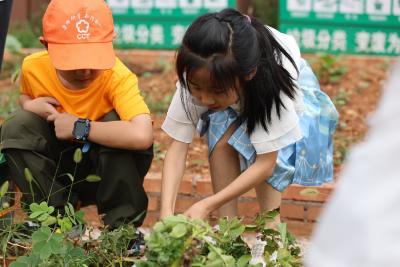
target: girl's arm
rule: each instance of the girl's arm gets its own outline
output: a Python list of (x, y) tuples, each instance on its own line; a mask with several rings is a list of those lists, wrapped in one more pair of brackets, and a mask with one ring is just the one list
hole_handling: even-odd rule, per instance
[(176, 199), (180, 183), (184, 173), (186, 160), (189, 144), (178, 141), (173, 139), (168, 149), (164, 162), (162, 174), (161, 202), (160, 218), (163, 218), (170, 215), (173, 215), (174, 212)]
[(245, 171), (238, 176), (235, 180), (222, 190), (215, 194), (196, 203), (185, 212), (186, 215), (193, 218), (206, 218), (209, 213), (217, 209), (231, 200), (238, 197), (256, 186), (262, 182), (264, 182), (266, 178), (271, 176), (275, 167), (278, 151), (269, 153), (257, 155), (256, 161)]

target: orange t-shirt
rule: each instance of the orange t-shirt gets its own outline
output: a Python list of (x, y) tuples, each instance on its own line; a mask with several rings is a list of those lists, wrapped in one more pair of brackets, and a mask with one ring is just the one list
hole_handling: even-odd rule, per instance
[(58, 100), (61, 106), (57, 108), (59, 112), (66, 112), (81, 118), (87, 118), (91, 120), (98, 120), (114, 108), (122, 120), (129, 120), (139, 114), (150, 114), (149, 110), (142, 97), (138, 88), (138, 81), (136, 76), (117, 58), (114, 66), (111, 70), (106, 70), (87, 87), (79, 90), (72, 90), (65, 87), (59, 80), (54, 67), (51, 62), (49, 55), (47, 51), (35, 53), (25, 58), (22, 66), (22, 70), (20, 92), (33, 98), (50, 96)]

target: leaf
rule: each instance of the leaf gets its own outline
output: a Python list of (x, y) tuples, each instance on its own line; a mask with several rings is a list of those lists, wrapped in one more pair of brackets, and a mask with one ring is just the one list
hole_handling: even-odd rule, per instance
[(78, 164), (79, 163), (82, 161), (82, 150), (79, 148), (77, 148), (74, 153), (73, 158), (74, 162)]
[(43, 211), (34, 211), (36, 212), (32, 212), (29, 216), (29, 218), (33, 219), (38, 217), (43, 214)]
[(38, 211), (42, 211), (39, 205), (40, 204), (35, 203), (31, 203), (30, 206), (29, 205), (31, 211), (34, 212)]
[(173, 228), (170, 234), (170, 236), (176, 238), (180, 238), (186, 235), (187, 231), (187, 230), (186, 226), (182, 223), (180, 223), (173, 227)]
[(44, 260), (48, 258), (51, 254), (51, 250), (52, 252), (50, 245), (47, 241), (48, 240), (44, 240), (36, 243), (32, 248), (32, 251), (33, 249), (34, 253), (39, 254), (40, 258), (40, 259)]
[(51, 236), (51, 231), (49, 227), (45, 227), (45, 226), (40, 228), (32, 234), (32, 238), (33, 244), (34, 244), (41, 241), (46, 240)]
[(9, 186), (9, 181), (7, 181), (3, 183), (0, 189), (0, 200), (3, 196), (4, 198), (4, 196), (8, 190)]
[(62, 174), (61, 174), (57, 177), (66, 176), (71, 180), (72, 183), (74, 180), (74, 176), (72, 174), (68, 173), (64, 173)]
[(84, 219), (84, 213), (81, 209), (79, 212), (78, 210), (75, 214), (75, 217), (77, 221), (81, 224), (86, 224), (86, 221)]
[(48, 206), (46, 202), (44, 201), (39, 204), (41, 205), (39, 205), (42, 211), (46, 211), (47, 213), (48, 209)]
[(47, 226), (55, 224), (57, 221), (56, 217), (52, 216), (47, 216), (49, 217), (45, 219), (42, 223), (43, 226)]
[(14, 35), (8, 34), (7, 33), (5, 45), (5, 50), (10, 52), (14, 54), (16, 53), (20, 53), (22, 49), (22, 45), (20, 41)]
[(45, 213), (41, 214), (37, 219), (38, 220), (41, 222), (45, 221), (49, 216), (49, 214)]
[(144, 211), (143, 211), (138, 215), (130, 222), (134, 223), (137, 222), (145, 215), (146, 211), (145, 209)]
[(33, 266), (33, 264), (31, 262), (30, 257), (26, 256), (22, 256), (18, 257), (16, 261), (13, 262), (8, 266), (13, 267), (20, 267)]
[(281, 223), (278, 225), (278, 229), (281, 237), (282, 242), (284, 247), (286, 247), (287, 243), (287, 227), (286, 223)]
[(101, 178), (99, 176), (95, 175), (91, 174), (93, 175), (89, 175), (86, 177), (86, 181), (89, 182), (97, 182), (101, 181)]
[(250, 260), (252, 256), (248, 254), (241, 256), (238, 260), (236, 264), (237, 266), (238, 267), (246, 267)]
[(69, 209), (69, 211), (72, 217), (73, 216), (75, 215), (74, 210), (74, 208), (72, 204), (68, 202), (66, 208), (66, 210), (68, 206)]
[(30, 183), (33, 181), (33, 177), (32, 174), (28, 168), (25, 168), (24, 170), (24, 174), (25, 178), (29, 184)]
[(301, 196), (315, 196), (319, 195), (320, 192), (317, 189), (313, 188), (306, 188), (300, 191), (300, 193)]
[(54, 211), (54, 207), (53, 206), (49, 206), (47, 212), (48, 214), (52, 214)]

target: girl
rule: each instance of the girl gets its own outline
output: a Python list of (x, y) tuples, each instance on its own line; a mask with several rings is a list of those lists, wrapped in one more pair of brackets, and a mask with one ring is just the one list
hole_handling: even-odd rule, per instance
[(218, 209), (220, 216), (235, 216), (237, 212), (237, 197), (255, 187), (261, 211), (271, 210), (279, 208), (281, 200), (281, 193), (290, 183), (298, 183), (308, 185), (316, 185), (332, 180), (332, 146), (331, 139), (337, 120), (337, 112), (328, 97), (319, 90), (318, 83), (309, 66), (301, 58), (299, 49), (294, 39), (232, 9), (227, 9), (218, 13), (206, 14), (194, 21), (187, 31), (177, 54), (176, 67), (178, 78), (177, 89), (170, 106), (162, 128), (173, 139), (167, 151), (163, 169), (161, 217), (172, 215), (179, 186), (185, 167), (185, 162), (188, 149), (197, 128), (201, 135), (205, 134), (208, 142), (211, 178), (215, 194), (196, 203), (184, 213), (190, 217), (203, 219), (212, 211)]

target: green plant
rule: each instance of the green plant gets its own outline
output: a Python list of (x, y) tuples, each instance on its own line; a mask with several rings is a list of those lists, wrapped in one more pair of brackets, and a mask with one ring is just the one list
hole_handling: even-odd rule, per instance
[(154, 99), (150, 94), (144, 94), (145, 101), (149, 107), (150, 111), (157, 114), (164, 114), (167, 110), (172, 100), (173, 94), (167, 94), (162, 98), (159, 100)]
[(96, 248), (91, 252), (96, 255), (98, 263), (102, 266), (115, 266), (115, 263), (122, 267), (123, 263), (131, 262), (132, 266), (133, 259), (129, 257), (128, 252), (129, 247), (132, 241), (137, 237), (136, 228), (131, 224), (126, 224), (119, 227), (111, 231), (108, 229), (104, 230), (99, 238), (99, 241)]
[(32, 234), (32, 248), (29, 255), (18, 257), (15, 262), (11, 263), (10, 267), (31, 266), (84, 266), (90, 262), (90, 258), (86, 257), (84, 250), (82, 248), (74, 246), (73, 242), (65, 239), (63, 235), (55, 232), (47, 226), (43, 226)]
[(340, 57), (335, 55), (323, 53), (318, 55), (318, 57), (312, 61), (313, 69), (315, 69), (317, 77), (322, 84), (335, 83), (339, 82), (343, 75), (348, 71), (346, 67), (339, 64)]
[(277, 0), (255, 0), (252, 2), (253, 14), (253, 15), (259, 19), (265, 24), (274, 28), (278, 28), (279, 23), (278, 19), (279, 9), (279, 1)]
[(336, 107), (340, 108), (344, 106), (348, 103), (349, 99), (349, 95), (345, 88), (340, 88), (338, 92), (333, 98), (333, 102)]
[(19, 96), (19, 94), (18, 90), (7, 90), (9, 91), (0, 92), (0, 119), (4, 119), (8, 117), (17, 110), (19, 109), (19, 104), (18, 106), (17, 100)]
[(173, 65), (174, 64), (165, 57), (161, 56), (160, 57), (155, 63), (156, 67), (157, 68), (161, 69), (162, 74), (163, 73), (167, 73), (172, 69)]
[(273, 220), (278, 212), (270, 212), (268, 213), (259, 215), (251, 225), (242, 224), (238, 218), (229, 219), (225, 218), (220, 219), (217, 227), (213, 228), (207, 223), (201, 220), (191, 220), (182, 215), (168, 217), (154, 225), (152, 233), (146, 239), (147, 249), (145, 254), (146, 260), (139, 260), (135, 263), (138, 267), (155, 266), (191, 266), (195, 267), (206, 266), (262, 266), (259, 264), (252, 264), (251, 261), (256, 253), (250, 249), (249, 245), (244, 240), (244, 234), (252, 232), (259, 233), (259, 239), (265, 244), (261, 248), (263, 261), (269, 266), (301, 266), (300, 259), (300, 249), (292, 235), (287, 232), (286, 224), (280, 224), (278, 230), (270, 229), (266, 227), (266, 222)]
[(162, 148), (162, 144), (157, 143), (155, 142), (153, 146), (154, 154), (154, 159), (158, 161), (163, 160), (164, 160), (166, 152), (164, 148), (164, 151)]

